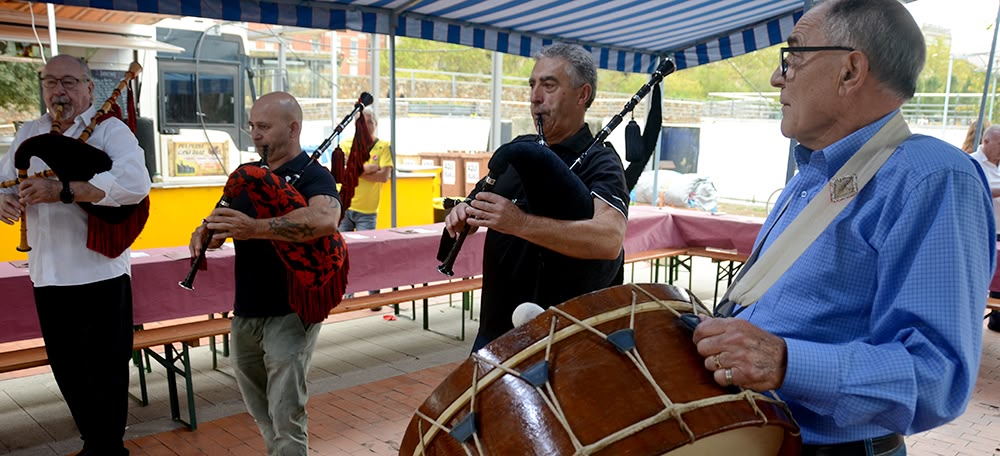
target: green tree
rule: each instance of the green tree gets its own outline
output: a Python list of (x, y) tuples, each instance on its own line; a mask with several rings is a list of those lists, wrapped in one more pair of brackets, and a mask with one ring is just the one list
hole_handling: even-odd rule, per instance
[(37, 73), (34, 65), (29, 63), (2, 61), (0, 65), (0, 108), (16, 111), (29, 112), (36, 109), (39, 103), (38, 92)]
[[(490, 51), (464, 46), (419, 39), (400, 37), (396, 43), (396, 67), (402, 69), (415, 69), (446, 72), (477, 74), (490, 74), (492, 67)], [(381, 68), (384, 76), (388, 76), (389, 66), (389, 52), (381, 52)], [(421, 76), (425, 78), (434, 77), (426, 74)], [(442, 74), (441, 78), (448, 78)]]
[(985, 78), (985, 73), (977, 70), (975, 66), (968, 61), (959, 57), (952, 58), (950, 41), (947, 37), (938, 35), (927, 38), (927, 56), (925, 65), (917, 84), (917, 92), (943, 93), (949, 88), (947, 84), (949, 61), (951, 59), (951, 84), (950, 89), (951, 93), (972, 92), (981, 92), (983, 82)]

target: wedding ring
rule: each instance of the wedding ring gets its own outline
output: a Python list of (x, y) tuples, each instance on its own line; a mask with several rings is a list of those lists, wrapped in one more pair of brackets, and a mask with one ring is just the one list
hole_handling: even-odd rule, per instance
[(724, 370), (727, 387), (728, 386), (733, 386), (733, 377), (732, 368), (728, 368)]
[(716, 370), (719, 370), (723, 368), (720, 358), (721, 357), (721, 353), (714, 356), (714, 360), (716, 368)]

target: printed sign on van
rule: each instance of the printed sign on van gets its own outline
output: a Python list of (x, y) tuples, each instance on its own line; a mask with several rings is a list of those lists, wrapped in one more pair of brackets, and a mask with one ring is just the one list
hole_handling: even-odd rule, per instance
[(202, 142), (191, 142), (171, 141), (169, 145), (169, 162), (172, 176), (182, 177), (191, 176), (225, 176), (226, 174), (223, 164), (228, 162), (229, 143), (223, 142), (214, 143)]

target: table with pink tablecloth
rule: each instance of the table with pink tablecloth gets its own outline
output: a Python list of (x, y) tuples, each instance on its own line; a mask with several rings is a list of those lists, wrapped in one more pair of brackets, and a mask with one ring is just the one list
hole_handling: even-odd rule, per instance
[[(139, 324), (222, 312), (232, 310), (234, 251), (230, 246), (208, 253), (209, 268), (199, 272), (194, 283), (195, 291), (189, 291), (177, 286), (190, 269), (187, 247), (133, 251), (132, 270), (134, 321)], [(444, 280), (448, 278), (437, 271), (438, 262), (436, 258), (443, 224), (345, 233), (350, 261), (348, 292), (398, 287)], [(737, 249), (748, 254), (761, 223), (761, 219), (724, 215), (711, 215), (690, 210), (631, 206), (625, 245), (626, 251), (635, 252), (669, 247), (706, 246)], [(2, 262), (0, 266), (0, 343), (40, 337), (30, 280), (22, 262)], [(468, 277), (481, 274), (485, 229), (467, 238), (454, 267), (455, 277)], [(86, 296), (65, 305), (89, 305)]]
[[(208, 269), (197, 272), (193, 292), (182, 288), (177, 284), (188, 274), (190, 261), (187, 247), (142, 250), (133, 252), (132, 271), (134, 322), (138, 324), (182, 318), (232, 310), (233, 300), (234, 248), (227, 246), (222, 249), (208, 252)], [(448, 278), (437, 271), (436, 256), (443, 224), (350, 233), (345, 235), (350, 261), (348, 292), (394, 287), (443, 280)], [(40, 334), (28, 271), (21, 262), (0, 262), (0, 293), (3, 297), (0, 307), (0, 342), (38, 338)], [(481, 270), (484, 232), (468, 236), (454, 267), (455, 277), (477, 276)], [(65, 305), (90, 305), (85, 296)]]
[[(995, 270), (989, 289), (992, 294), (1000, 294), (1000, 265)], [(997, 254), (998, 262), (1000, 262), (1000, 241), (997, 244)]]
[(715, 214), (701, 211), (668, 207), (640, 206), (631, 206), (629, 210), (629, 221), (625, 244), (625, 252), (639, 252), (668, 247), (713, 247), (723, 249), (735, 249), (744, 254), (750, 254), (755, 240), (763, 222), (763, 218), (725, 214)]

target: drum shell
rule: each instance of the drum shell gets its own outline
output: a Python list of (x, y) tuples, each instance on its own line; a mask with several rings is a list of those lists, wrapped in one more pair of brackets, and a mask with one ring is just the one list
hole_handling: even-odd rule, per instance
[[(633, 290), (643, 310), (636, 312), (634, 330), (637, 351), (669, 402), (682, 406), (681, 420), (694, 435), (695, 443), (712, 436), (726, 437), (729, 431), (758, 432), (777, 437), (778, 454), (799, 454), (798, 429), (785, 407), (777, 401), (737, 399), (683, 409), (688, 405), (741, 394), (739, 388), (724, 388), (715, 383), (691, 340), (691, 333), (677, 317), (630, 284), (586, 294), (556, 307), (580, 320), (595, 319), (593, 327), (606, 334), (629, 327)], [(596, 334), (583, 330), (554, 343), (549, 358), (549, 383), (573, 434), (586, 446), (614, 433), (653, 416), (667, 408), (656, 390), (630, 360)], [(450, 408), (456, 409), (442, 421), (450, 429), (469, 413), (469, 399), (474, 375), (481, 380), (474, 397), (478, 438), (485, 455), (574, 454), (575, 449), (569, 435), (543, 400), (541, 395), (526, 381), (500, 371), (487, 362), (471, 357), (446, 378), (418, 410), (420, 414), (437, 419)], [(484, 347), (475, 355), (499, 363), (512, 363), (511, 368), (520, 372), (543, 360), (553, 314), (552, 309)], [(595, 454), (636, 455), (679, 453), (695, 448), (687, 429), (672, 416), (605, 447)], [(441, 430), (421, 445), (421, 434), (426, 435), (430, 424), (417, 414), (410, 421), (399, 454), (449, 455), (466, 453), (459, 442)], [(642, 284), (641, 289), (677, 308), (691, 310), (690, 298), (684, 290), (663, 284)], [(577, 325), (561, 315), (557, 320), (556, 332)]]

